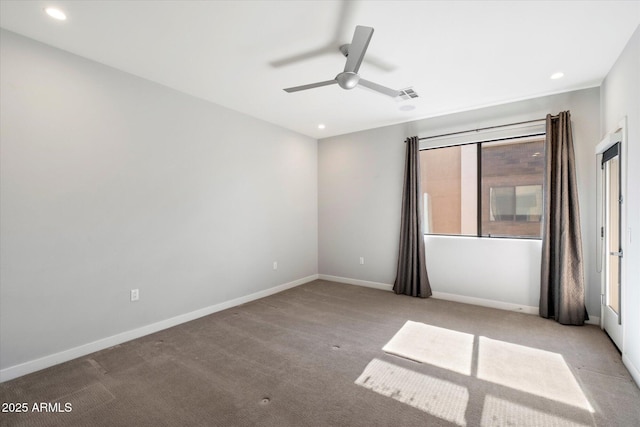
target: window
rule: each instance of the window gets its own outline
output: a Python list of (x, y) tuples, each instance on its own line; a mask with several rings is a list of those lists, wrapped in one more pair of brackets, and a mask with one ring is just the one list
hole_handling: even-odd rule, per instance
[(544, 135), (531, 136), (442, 147), (422, 149), (420, 153), (422, 187), (424, 194), (425, 234), (435, 234), (498, 237), (540, 238), (541, 232), (544, 156)]

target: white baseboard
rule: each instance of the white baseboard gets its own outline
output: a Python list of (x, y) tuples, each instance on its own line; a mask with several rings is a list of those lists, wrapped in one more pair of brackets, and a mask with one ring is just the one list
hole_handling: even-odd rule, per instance
[[(505, 310), (514, 311), (537, 315), (539, 311), (538, 307), (527, 306), (492, 300), (470, 297), (462, 295), (439, 292), (433, 292), (432, 298), (464, 303), (474, 305)], [(393, 285), (389, 284), (361, 280), (320, 274), (319, 279), (354, 285), (367, 287), (384, 290), (392, 291)]]
[(635, 366), (625, 353), (624, 355), (623, 353), (622, 358), (623, 363), (628, 370), (632, 377), (636, 383), (637, 386), (640, 387), (640, 372), (636, 366)]
[(324, 280), (354, 285), (366, 287), (373, 288), (381, 290), (392, 291), (393, 285), (383, 283), (354, 279), (328, 275), (320, 274), (318, 278)]
[(432, 298), (438, 299), (474, 305), (503, 310), (519, 312), (528, 314), (539, 315), (539, 308), (537, 307), (518, 304), (500, 301), (467, 296), (440, 292), (433, 292)]
[(89, 343), (17, 365), (0, 370), (0, 383), (65, 362), (144, 336), (193, 320), (239, 305), (275, 294), (294, 287), (316, 280), (320, 276), (316, 274), (261, 291), (177, 316)]
[[(433, 292), (433, 298), (481, 306), (485, 307), (518, 312), (539, 316), (539, 307), (523, 305), (499, 301), (466, 296), (439, 292)], [(584, 321), (587, 324), (600, 325), (600, 318), (595, 316), (589, 316), (589, 320)]]
[[(466, 296), (462, 295), (439, 292), (433, 292), (432, 298), (451, 301), (510, 311), (522, 312), (528, 314), (539, 315), (539, 307), (529, 306), (499, 301)], [(389, 284), (335, 276), (320, 274), (318, 278), (324, 280), (372, 288), (389, 291), (392, 291), (393, 285)], [(595, 316), (590, 316), (589, 320), (584, 322), (588, 324), (600, 325), (600, 318)]]
[(588, 324), (600, 326), (600, 317), (589, 315), (589, 320), (586, 320), (585, 323)]

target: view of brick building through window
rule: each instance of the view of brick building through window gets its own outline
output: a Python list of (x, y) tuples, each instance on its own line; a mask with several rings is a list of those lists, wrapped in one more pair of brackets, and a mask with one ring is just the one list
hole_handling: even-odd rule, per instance
[[(500, 141), (480, 144), (471, 144), (424, 150), (420, 151), (421, 171), (421, 182), (425, 202), (424, 223), (425, 233), (432, 234), (509, 237), (528, 237), (539, 238), (541, 233), (543, 173), (544, 169), (544, 136), (533, 139)], [(478, 230), (478, 197), (480, 193), (481, 231)], [(480, 165), (480, 192), (478, 185), (478, 165)]]

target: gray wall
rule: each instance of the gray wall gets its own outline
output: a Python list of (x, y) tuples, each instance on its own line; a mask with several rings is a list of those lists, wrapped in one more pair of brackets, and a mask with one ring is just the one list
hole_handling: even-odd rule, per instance
[[(397, 125), (320, 140), (318, 145), (319, 239), (319, 272), (324, 274), (391, 284), (395, 277), (400, 221), (400, 209), (402, 185), (402, 173), (404, 162), (404, 138), (406, 133), (403, 126)], [(359, 265), (360, 256), (365, 257), (365, 265)]]
[[(2, 30), (0, 53), (1, 188), (0, 329), (0, 370), (156, 322), (317, 274), (317, 141)], [(128, 291), (139, 287), (141, 300), (131, 304)], [(280, 266), (275, 272), (271, 264), (277, 260)]]
[[(595, 163), (594, 148), (600, 139), (599, 114), (599, 88), (593, 88), (529, 100), (323, 139), (319, 141), (319, 274), (389, 284), (393, 283), (395, 276), (405, 146), (402, 140), (411, 135), (424, 136), (543, 118), (548, 114), (571, 110), (576, 154), (587, 287), (587, 309), (592, 316), (599, 316), (599, 278), (595, 265), (596, 248), (595, 219)], [(491, 255), (494, 244), (487, 238), (475, 243), (464, 237), (455, 238), (456, 244), (447, 239), (432, 239), (427, 245), (427, 261), (434, 291), (521, 305), (538, 306), (539, 290), (533, 284), (539, 276), (539, 258), (529, 244), (513, 239), (513, 250), (500, 245), (500, 251), (505, 254), (504, 264), (523, 266), (523, 278), (510, 290), (511, 270), (501, 276)], [(507, 258), (506, 254), (529, 254), (526, 262)], [(495, 286), (488, 283), (493, 275), (501, 279)], [(449, 280), (453, 268), (459, 280)], [(477, 259), (478, 254), (485, 254), (487, 263)], [(365, 256), (365, 265), (359, 265), (359, 256)], [(472, 277), (490, 277), (481, 282)]]
[(640, 190), (640, 109), (640, 26), (635, 32), (628, 44), (601, 86), (602, 135), (616, 128), (621, 120), (626, 116), (628, 141), (627, 150), (627, 198), (626, 202), (627, 228), (625, 236), (623, 267), (623, 299), (622, 312), (624, 336), (623, 341), (623, 360), (640, 385)]

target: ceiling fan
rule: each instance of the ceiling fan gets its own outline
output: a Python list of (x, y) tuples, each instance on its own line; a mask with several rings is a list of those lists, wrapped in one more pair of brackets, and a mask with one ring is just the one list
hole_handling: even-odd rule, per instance
[[(349, 44), (344, 44), (343, 36), (346, 32), (348, 23), (352, 20), (357, 6), (357, 2), (352, 0), (342, 0), (340, 3), (340, 8), (338, 13), (338, 17), (331, 40), (322, 46), (283, 58), (270, 62), (270, 65), (277, 68), (314, 58), (321, 55), (340, 53), (346, 57)], [(395, 65), (369, 54), (363, 61), (383, 71), (390, 72), (396, 69)]]
[(351, 44), (346, 47), (347, 53), (347, 59), (344, 71), (338, 74), (334, 79), (305, 85), (283, 89), (289, 93), (320, 87), (334, 84), (338, 84), (342, 89), (351, 89), (359, 85), (363, 86), (391, 97), (396, 97), (402, 95), (401, 91), (392, 89), (364, 79), (359, 76), (358, 71), (365, 55), (368, 46), (374, 31), (372, 27), (356, 26), (353, 38)]

